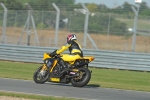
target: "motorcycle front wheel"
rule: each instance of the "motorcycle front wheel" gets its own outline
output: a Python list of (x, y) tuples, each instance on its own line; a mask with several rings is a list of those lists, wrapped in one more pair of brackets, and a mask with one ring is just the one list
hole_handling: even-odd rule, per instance
[(43, 66), (40, 67), (34, 72), (33, 79), (35, 82), (36, 83), (42, 84), (46, 82), (48, 79), (48, 74), (47, 70), (43, 76), (41, 73), (40, 73)]
[(75, 87), (82, 87), (86, 85), (88, 85), (86, 84), (90, 81), (91, 77), (91, 73), (88, 68), (81, 68), (77, 69), (80, 70), (76, 73), (80, 75), (71, 79), (71, 84)]

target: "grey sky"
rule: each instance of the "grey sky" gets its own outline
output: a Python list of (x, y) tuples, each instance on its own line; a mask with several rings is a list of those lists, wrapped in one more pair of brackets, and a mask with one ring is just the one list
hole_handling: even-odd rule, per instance
[[(117, 6), (121, 5), (125, 2), (127, 2), (134, 5), (135, 4), (135, 0), (76, 0), (76, 3), (90, 3), (101, 4), (105, 4), (106, 6), (111, 8)], [(147, 3), (150, 8), (150, 0), (141, 0)]]

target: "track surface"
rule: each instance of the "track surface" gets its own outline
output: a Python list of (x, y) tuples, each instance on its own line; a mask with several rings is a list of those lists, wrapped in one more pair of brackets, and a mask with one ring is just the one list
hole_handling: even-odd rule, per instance
[(36, 83), (32, 81), (18, 80), (14, 79), (10, 79), (0, 78), (0, 91), (6, 91), (17, 92), (32, 94), (44, 95), (53, 96), (59, 96), (66, 97), (77, 98), (89, 100), (150, 100), (150, 92), (146, 92), (130, 91), (114, 89), (109, 89), (97, 87), (93, 87), (87, 86), (81, 88), (73, 87), (72, 85), (68, 84), (67, 85), (65, 84), (52, 83), (48, 82), (44, 84), (36, 84)]

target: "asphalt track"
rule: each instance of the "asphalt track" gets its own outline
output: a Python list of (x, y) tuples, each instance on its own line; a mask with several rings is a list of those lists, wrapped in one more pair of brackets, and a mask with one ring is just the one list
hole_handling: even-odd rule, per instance
[(66, 84), (52, 83), (48, 82), (44, 84), (37, 84), (34, 82), (33, 81), (19, 80), (14, 79), (0, 78), (0, 91), (5, 91), (21, 93), (34, 94), (42, 95), (63, 97), (76, 98), (88, 100), (150, 100), (150, 92), (131, 91), (127, 90), (112, 89), (106, 88), (97, 87), (87, 86), (80, 88), (74, 87), (70, 84)]

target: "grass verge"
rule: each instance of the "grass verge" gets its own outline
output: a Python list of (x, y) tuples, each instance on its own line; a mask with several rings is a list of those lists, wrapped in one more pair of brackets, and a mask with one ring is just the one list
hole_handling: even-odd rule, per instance
[(109, 69), (102, 69), (92, 68), (92, 72), (93, 71), (91, 80), (89, 84), (96, 84), (100, 86), (101, 87), (109, 88), (113, 88), (129, 90), (145, 91), (149, 91), (150, 93), (150, 82), (149, 78), (150, 76), (150, 72), (145, 72), (133, 71), (125, 70)]
[[(32, 94), (21, 94), (21, 93), (12, 93), (12, 92), (0, 92), (0, 98), (1, 96), (7, 96), (7, 98), (12, 98), (12, 97), (15, 97), (13, 100), (15, 100), (15, 98), (17, 98), (17, 100), (31, 99), (30, 100), (70, 100), (71, 99), (71, 100), (77, 100), (77, 99), (73, 99), (73, 98), (64, 98), (64, 97), (51, 97), (51, 96), (40, 96), (40, 95), (32, 95)], [(7, 100), (5, 99), (5, 100)], [(11, 99), (10, 99), (11, 100)], [(79, 100), (79, 99), (78, 100)]]

